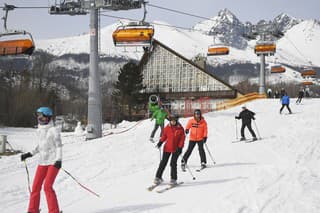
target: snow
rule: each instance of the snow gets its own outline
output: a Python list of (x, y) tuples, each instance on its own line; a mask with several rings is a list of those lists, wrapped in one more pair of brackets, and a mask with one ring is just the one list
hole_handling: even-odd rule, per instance
[[(178, 181), (184, 181), (183, 185), (161, 194), (147, 191), (146, 188), (152, 184), (159, 161), (159, 152), (148, 139), (153, 127), (153, 122), (146, 120), (135, 122), (122, 122), (114, 129), (104, 128), (102, 138), (86, 141), (84, 134), (62, 133), (63, 149), (63, 168), (74, 176), (82, 184), (99, 194), (99, 198), (80, 187), (75, 181), (62, 171), (58, 175), (54, 187), (58, 197), (60, 207), (65, 212), (89, 213), (149, 212), (166, 213), (170, 212), (207, 213), (217, 212), (240, 213), (281, 213), (285, 212), (296, 213), (306, 212), (311, 213), (316, 213), (320, 211), (320, 135), (319, 128), (320, 124), (319, 99), (303, 99), (302, 104), (296, 105), (292, 97), (291, 104), (292, 116), (284, 109), (283, 114), (279, 114), (280, 104), (278, 99), (270, 99), (258, 100), (246, 103), (247, 107), (257, 113), (253, 128), (262, 139), (253, 143), (230, 143), (236, 139), (236, 125), (239, 132), (240, 122), (235, 122), (234, 116), (240, 112), (240, 106), (231, 109), (204, 114), (208, 124), (209, 132), (207, 144), (217, 164), (213, 166), (210, 157), (207, 152), (208, 168), (199, 173), (194, 170), (200, 167), (198, 150), (194, 150), (188, 163), (197, 180), (192, 180), (191, 174), (181, 172), (179, 162), (178, 169)], [(3, 156), (0, 160), (0, 212), (12, 213), (26, 212), (29, 198), (26, 171), (19, 155), (13, 156)], [(35, 139), (35, 129), (21, 128), (0, 128), (0, 134), (8, 134), (8, 141), (15, 148), (25, 152), (31, 150)], [(32, 180), (37, 163), (37, 156), (28, 159), (27, 163)], [(42, 191), (41, 206), (42, 212), (48, 212), (44, 195)], [(163, 176), (166, 183), (170, 180), (169, 166), (168, 164)], [(188, 118), (181, 118), (181, 123), (185, 126)], [(250, 138), (249, 131), (245, 135)]]

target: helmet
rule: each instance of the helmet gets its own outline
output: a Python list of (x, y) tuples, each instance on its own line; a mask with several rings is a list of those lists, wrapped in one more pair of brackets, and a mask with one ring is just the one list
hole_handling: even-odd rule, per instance
[(154, 95), (151, 95), (149, 98), (149, 102), (155, 104), (158, 102), (158, 96)]
[(53, 114), (52, 110), (48, 107), (41, 107), (37, 109), (37, 113), (41, 113), (44, 115), (42, 116), (48, 117), (52, 117), (53, 115)]
[(179, 116), (174, 114), (171, 114), (169, 117), (169, 121), (176, 120), (174, 121), (178, 122)]
[(201, 110), (199, 109), (195, 109), (194, 114), (195, 116), (195, 114), (199, 114), (201, 117)]

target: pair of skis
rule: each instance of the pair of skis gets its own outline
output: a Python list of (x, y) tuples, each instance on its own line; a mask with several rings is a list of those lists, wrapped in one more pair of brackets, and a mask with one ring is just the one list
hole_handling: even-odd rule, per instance
[[(167, 186), (164, 188), (157, 190), (155, 191), (158, 193), (162, 193), (172, 189), (178, 186), (179, 186), (185, 182), (179, 182), (176, 184)], [(161, 185), (161, 183), (159, 184), (154, 184), (147, 188), (148, 191), (152, 191), (157, 187), (160, 185)]]
[(262, 140), (262, 138), (260, 138), (255, 140), (253, 139), (240, 140), (232, 141), (232, 143), (237, 143), (242, 142), (249, 143), (257, 141)]

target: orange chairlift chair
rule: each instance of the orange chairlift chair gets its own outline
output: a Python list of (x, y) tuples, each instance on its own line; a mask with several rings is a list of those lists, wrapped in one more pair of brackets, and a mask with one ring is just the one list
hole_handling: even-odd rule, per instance
[(8, 11), (12, 10), (16, 7), (13, 5), (9, 5), (5, 4), (5, 7), (2, 9), (5, 10), (5, 16), (3, 17), (4, 21), (4, 29), (5, 31), (0, 33), (0, 56), (21, 55), (31, 55), (33, 52), (35, 48), (34, 42), (31, 34), (28, 32), (21, 30), (8, 30), (6, 25), (7, 21)]
[(255, 54), (259, 55), (261, 54), (274, 55), (274, 54), (276, 51), (276, 47), (275, 43), (274, 43), (270, 41), (260, 41), (259, 43), (258, 41), (254, 49)]
[(272, 66), (271, 69), (271, 73), (284, 73), (286, 71), (285, 67), (284, 67), (280, 65), (274, 65), (276, 66)]

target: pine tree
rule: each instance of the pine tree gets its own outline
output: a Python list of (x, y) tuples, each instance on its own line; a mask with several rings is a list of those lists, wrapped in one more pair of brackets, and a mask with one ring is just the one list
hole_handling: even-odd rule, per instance
[(120, 69), (118, 77), (118, 81), (114, 84), (113, 98), (120, 108), (121, 112), (125, 115), (128, 114), (128, 117), (131, 121), (132, 117), (132, 109), (136, 106), (141, 103), (139, 96), (141, 96), (140, 92), (145, 88), (142, 83), (143, 79), (143, 76), (142, 71), (134, 62), (130, 61), (121, 68)]

